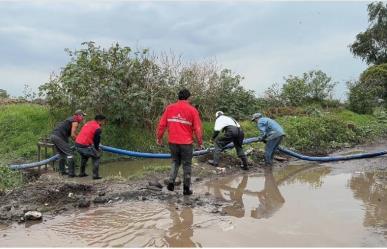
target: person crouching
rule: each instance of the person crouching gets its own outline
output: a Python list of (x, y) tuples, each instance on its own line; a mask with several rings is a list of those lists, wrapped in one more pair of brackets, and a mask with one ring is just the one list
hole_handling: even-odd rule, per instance
[(93, 168), (93, 179), (99, 179), (103, 178), (99, 176), (99, 164), (101, 155), (100, 142), (102, 132), (101, 127), (105, 124), (106, 118), (104, 115), (99, 114), (95, 116), (94, 120), (87, 122), (82, 128), (78, 136), (76, 137), (75, 146), (81, 157), (81, 164), (79, 177), (84, 177), (89, 176), (85, 172), (87, 162), (90, 157), (92, 158)]

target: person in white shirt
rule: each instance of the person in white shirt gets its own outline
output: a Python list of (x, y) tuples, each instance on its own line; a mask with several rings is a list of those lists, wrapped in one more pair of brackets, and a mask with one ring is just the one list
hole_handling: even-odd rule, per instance
[(231, 117), (227, 116), (221, 111), (216, 111), (216, 119), (214, 128), (214, 132), (212, 138), (214, 141), (215, 148), (213, 154), (213, 160), (209, 160), (208, 163), (214, 166), (218, 166), (220, 159), (220, 153), (224, 148), (229, 143), (233, 142), (238, 156), (242, 162), (241, 168), (244, 170), (248, 170), (247, 158), (242, 147), (244, 137), (244, 133), (239, 124), (236, 120)]

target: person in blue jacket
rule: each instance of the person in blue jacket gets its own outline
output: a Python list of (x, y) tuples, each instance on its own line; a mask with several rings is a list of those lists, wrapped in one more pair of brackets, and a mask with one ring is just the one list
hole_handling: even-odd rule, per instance
[(265, 117), (260, 113), (256, 113), (252, 115), (251, 120), (252, 121), (257, 123), (257, 127), (260, 132), (260, 136), (258, 138), (259, 141), (266, 143), (265, 150), (265, 166), (273, 166), (273, 159), (274, 153), (277, 149), (284, 137), (285, 133), (283, 129), (275, 120)]

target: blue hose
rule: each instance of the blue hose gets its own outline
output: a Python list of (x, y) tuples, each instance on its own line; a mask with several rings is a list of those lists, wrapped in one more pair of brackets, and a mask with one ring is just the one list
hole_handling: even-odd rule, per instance
[(10, 168), (13, 170), (27, 169), (36, 167), (44, 165), (56, 160), (57, 160), (61, 157), (59, 156), (61, 155), (57, 154), (47, 159), (37, 162), (30, 163), (17, 165), (10, 165)]
[[(278, 147), (279, 151), (302, 160), (324, 162), (347, 160), (359, 159), (368, 158), (379, 156), (387, 154), (387, 151), (383, 151), (371, 153), (358, 154), (345, 156), (323, 157), (316, 157), (306, 156), (287, 149), (286, 148)], [(108, 146), (100, 145), (101, 149), (104, 151), (116, 154), (135, 157), (164, 159), (171, 158), (171, 155), (168, 153), (147, 153), (132, 151), (125, 150), (112, 147)], [(59, 159), (59, 154), (39, 162), (17, 165), (10, 165), (10, 168), (15, 170), (26, 169), (40, 166)], [(194, 151), (192, 155), (197, 156), (206, 155), (214, 150), (214, 148), (209, 148), (204, 150)], [(248, 144), (259, 141), (257, 137), (251, 137), (253, 138), (244, 139), (243, 144)], [(230, 143), (223, 148), (225, 149), (230, 149), (234, 147), (234, 143)]]
[(278, 150), (290, 156), (303, 160), (311, 161), (324, 162), (340, 161), (347, 160), (361, 159), (375, 157), (387, 154), (387, 151), (383, 151), (371, 153), (358, 154), (343, 156), (322, 157), (304, 156), (306, 155), (299, 154), (295, 152), (285, 148), (279, 147)]

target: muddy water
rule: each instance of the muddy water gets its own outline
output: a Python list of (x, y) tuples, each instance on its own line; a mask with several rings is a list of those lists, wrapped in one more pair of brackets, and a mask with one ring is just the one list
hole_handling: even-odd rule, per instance
[(141, 247), (145, 246), (160, 247), (203, 247), (296, 246), (368, 246), (387, 246), (387, 171), (377, 169), (384, 165), (385, 160), (374, 159), (365, 163), (374, 166), (362, 171), (341, 172), (334, 168), (337, 166), (358, 169), (357, 163), (346, 162), (342, 164), (328, 164), (321, 166), (314, 164), (302, 164), (292, 165), (272, 171), (268, 170), (261, 174), (243, 174), (236, 176), (226, 177), (200, 185), (194, 185), (195, 195), (204, 198), (206, 192), (226, 201), (227, 205), (220, 207), (197, 207), (191, 208), (180, 204), (150, 201), (121, 203), (67, 214), (53, 218), (47, 217), (44, 222), (35, 224), (12, 225), (8, 227), (0, 227), (0, 246), (56, 246)]
[[(129, 177), (140, 173), (146, 171), (147, 168), (151, 168), (170, 165), (170, 160), (154, 159), (143, 159), (141, 160), (128, 160), (112, 162), (101, 164), (100, 167), (99, 172), (102, 177), (116, 176), (120, 176), (124, 178), (128, 178)], [(92, 175), (92, 170), (91, 159), (88, 163), (86, 170), (87, 174)]]

